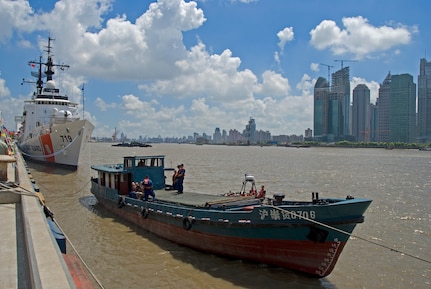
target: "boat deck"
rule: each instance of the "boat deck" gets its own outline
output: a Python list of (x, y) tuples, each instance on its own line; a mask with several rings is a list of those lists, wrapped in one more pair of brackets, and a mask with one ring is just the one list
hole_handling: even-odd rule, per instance
[(167, 202), (175, 204), (179, 204), (189, 206), (204, 207), (208, 207), (210, 206), (214, 207), (221, 206), (224, 204), (230, 204), (234, 203), (236, 204), (245, 202), (248, 204), (252, 203), (257, 205), (261, 201), (251, 196), (238, 197), (232, 196), (215, 195), (192, 192), (185, 192), (181, 194), (177, 194), (175, 190), (155, 190), (156, 200)]

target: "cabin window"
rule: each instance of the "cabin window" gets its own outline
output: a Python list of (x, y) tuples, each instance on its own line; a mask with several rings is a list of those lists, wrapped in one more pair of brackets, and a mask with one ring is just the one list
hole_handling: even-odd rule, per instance
[(133, 159), (125, 159), (124, 162), (124, 167), (127, 168), (133, 167)]
[(118, 189), (117, 185), (119, 181), (119, 175), (113, 175), (113, 179), (112, 188), (117, 189)]
[(109, 187), (109, 174), (107, 173), (105, 173), (105, 187)]
[(158, 167), (162, 167), (163, 165), (163, 159), (157, 158), (152, 158), (151, 161), (151, 166)]
[(99, 181), (101, 186), (105, 186), (105, 174), (103, 172), (99, 172), (99, 179), (100, 179)]

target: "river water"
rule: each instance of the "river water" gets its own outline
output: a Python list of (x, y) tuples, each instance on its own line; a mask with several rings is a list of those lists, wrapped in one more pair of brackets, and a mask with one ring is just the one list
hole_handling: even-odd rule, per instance
[[(69, 252), (76, 250), (104, 288), (274, 288), (361, 288), (431, 288), (431, 152), (414, 150), (356, 149), (330, 148), (241, 147), (180, 144), (155, 144), (148, 148), (133, 148), (113, 147), (107, 143), (88, 143), (81, 157), (80, 167), (75, 172), (28, 162), (30, 169), (57, 221), (73, 245), (68, 246)], [(89, 180), (97, 174), (89, 167), (93, 164), (108, 164), (121, 163), (124, 155), (149, 155), (166, 154), (166, 167), (184, 163), (186, 169), (185, 190), (218, 194), (240, 190), (245, 172), (254, 175), (258, 186), (265, 185), (268, 195), (278, 192), (284, 192), (287, 199), (310, 200), (312, 192), (319, 192), (320, 197), (344, 197), (349, 195), (374, 199), (365, 215), (365, 222), (357, 226), (333, 271), (327, 278), (314, 279), (283, 269), (254, 264), (207, 254), (183, 247), (157, 237), (129, 223), (118, 219), (99, 205), (91, 194)]]

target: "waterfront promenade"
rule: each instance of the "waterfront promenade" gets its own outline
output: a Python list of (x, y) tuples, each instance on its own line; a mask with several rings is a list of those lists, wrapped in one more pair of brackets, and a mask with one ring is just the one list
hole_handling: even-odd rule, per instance
[(65, 262), (66, 255), (61, 253), (56, 241), (52, 234), (43, 211), (42, 201), (43, 197), (36, 192), (32, 183), (31, 175), (27, 171), (25, 164), (21, 156), (17, 153), (16, 157), (0, 155), (0, 165), (3, 169), (2, 176), (4, 177), (0, 181), (0, 234), (1, 238), (0, 247), (0, 289), (25, 288), (44, 288), (48, 289), (69, 288), (81, 288), (77, 286)]

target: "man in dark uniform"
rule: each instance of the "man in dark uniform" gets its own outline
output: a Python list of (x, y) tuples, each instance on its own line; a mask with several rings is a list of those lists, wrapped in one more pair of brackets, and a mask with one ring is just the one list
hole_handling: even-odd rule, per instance
[(183, 183), (185, 175), (185, 169), (183, 164), (181, 164), (178, 171), (176, 176), (177, 182), (178, 192), (176, 193), (181, 194), (183, 193)]

